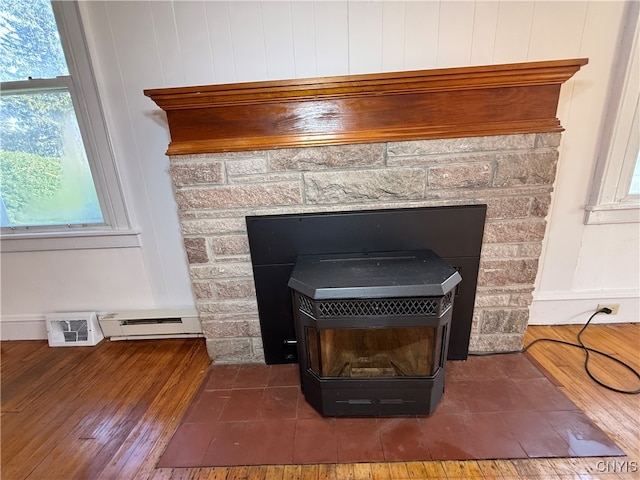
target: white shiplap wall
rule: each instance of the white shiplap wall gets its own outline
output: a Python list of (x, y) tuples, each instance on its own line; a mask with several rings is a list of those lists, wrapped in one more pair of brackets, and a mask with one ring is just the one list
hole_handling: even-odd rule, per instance
[[(164, 151), (169, 140), (165, 116), (141, 91), (152, 88), (432, 68), (585, 57), (591, 62), (563, 87), (558, 114), (565, 128), (555, 196), (532, 315), (532, 322), (557, 323), (580, 320), (599, 301), (614, 297), (624, 306), (616, 320), (638, 321), (638, 225), (583, 226), (582, 215), (590, 184), (624, 3), (616, 1), (382, 1), (263, 1), (153, 1), (93, 1), (80, 4), (115, 153), (134, 219), (142, 231), (141, 262), (124, 261), (114, 253), (101, 252), (101, 256), (113, 259), (104, 275), (111, 279), (123, 274), (140, 280), (137, 288), (128, 286), (128, 308), (180, 307), (193, 305)], [(3, 314), (36, 314), (46, 307), (46, 285), (61, 275), (55, 266), (25, 287), (23, 277), (11, 273), (29, 262), (23, 257), (15, 256), (2, 276), (10, 281), (11, 301), (3, 303)], [(91, 298), (91, 284), (71, 280), (65, 297), (58, 292), (52, 303), (73, 306), (77, 298)], [(118, 303), (122, 290), (105, 291), (98, 302), (101, 306)], [(87, 267), (79, 256), (77, 265), (69, 251), (66, 271)], [(45, 297), (34, 304), (35, 295)]]
[[(156, 45), (146, 53), (161, 63), (162, 87), (360, 73), (541, 60), (574, 56), (579, 52), (589, 2), (571, 1), (567, 2), (451, 1), (392, 1), (313, 2), (309, 1), (175, 1), (88, 2), (84, 8), (86, 17), (110, 24), (114, 39), (135, 36), (137, 42), (153, 41)], [(125, 57), (134, 57), (128, 47), (120, 52)], [(148, 64), (144, 59), (137, 58), (140, 64)], [(131, 22), (138, 27), (129, 31)]]

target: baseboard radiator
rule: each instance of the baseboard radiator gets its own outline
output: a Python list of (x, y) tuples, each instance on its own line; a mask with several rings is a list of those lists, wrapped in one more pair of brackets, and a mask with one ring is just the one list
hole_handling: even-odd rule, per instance
[(201, 326), (195, 310), (139, 310), (135, 311), (127, 311), (111, 312), (98, 314), (98, 319), (103, 335), (113, 341), (120, 340), (199, 337), (203, 336)]

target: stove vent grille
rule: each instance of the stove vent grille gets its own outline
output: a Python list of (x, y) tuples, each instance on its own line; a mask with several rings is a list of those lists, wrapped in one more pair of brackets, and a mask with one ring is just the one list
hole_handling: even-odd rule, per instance
[(423, 316), (436, 317), (440, 316), (451, 306), (453, 290), (442, 297), (428, 298), (370, 299), (361, 300), (353, 299), (330, 301), (316, 301), (304, 295), (298, 295), (300, 310), (315, 318), (390, 316)]

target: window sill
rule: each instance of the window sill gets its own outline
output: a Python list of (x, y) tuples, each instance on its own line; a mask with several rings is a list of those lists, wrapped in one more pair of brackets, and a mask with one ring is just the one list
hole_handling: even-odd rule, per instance
[(607, 224), (632, 223), (640, 223), (640, 204), (636, 203), (616, 203), (614, 204), (604, 204), (591, 206), (587, 206), (585, 210), (585, 218), (584, 223), (588, 225)]
[(80, 231), (60, 232), (44, 232), (12, 233), (1, 236), (1, 249), (2, 253), (11, 252), (46, 251), (88, 249), (117, 248), (123, 248), (140, 247), (140, 232), (133, 230), (84, 230)]

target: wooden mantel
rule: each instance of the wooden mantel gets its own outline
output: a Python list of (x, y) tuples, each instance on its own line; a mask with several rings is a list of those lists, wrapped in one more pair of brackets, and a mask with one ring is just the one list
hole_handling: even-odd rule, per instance
[(565, 60), (373, 74), (145, 90), (145, 94), (166, 112), (172, 141), (166, 154), (172, 155), (389, 141), (563, 131), (556, 114), (561, 85), (589, 61), (581, 58)]

